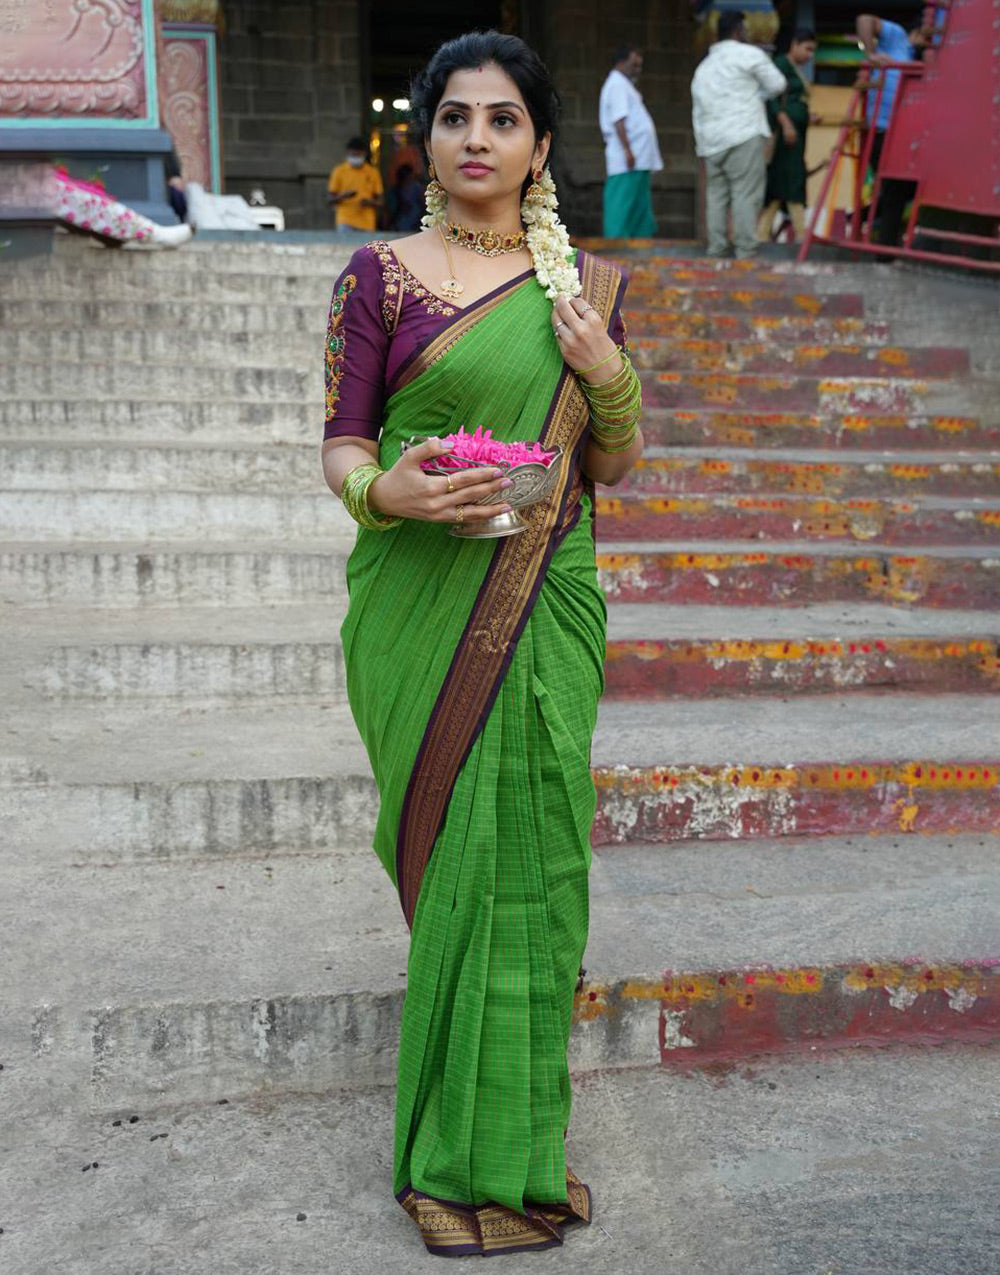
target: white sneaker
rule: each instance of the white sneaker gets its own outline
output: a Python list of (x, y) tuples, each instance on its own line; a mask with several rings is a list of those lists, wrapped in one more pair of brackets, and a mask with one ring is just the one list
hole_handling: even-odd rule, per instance
[(164, 226), (153, 222), (153, 231), (150, 239), (129, 241), (121, 246), (128, 249), (147, 250), (162, 248), (175, 248), (181, 246), (189, 241), (194, 233), (191, 225), (183, 224)]

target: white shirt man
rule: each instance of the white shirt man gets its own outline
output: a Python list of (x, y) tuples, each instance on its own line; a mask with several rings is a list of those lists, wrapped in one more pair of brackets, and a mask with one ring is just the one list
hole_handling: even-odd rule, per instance
[(656, 228), (652, 207), (650, 174), (663, 168), (654, 122), (635, 83), (642, 68), (642, 54), (637, 50), (621, 50), (602, 88), (599, 105), (599, 122), (605, 145), (607, 179), (604, 192), (604, 235), (609, 238), (652, 237)]
[(763, 142), (770, 134), (764, 101), (785, 91), (786, 79), (763, 51), (747, 43), (743, 13), (724, 10), (719, 19), (719, 39), (696, 70), (691, 87), (693, 107), (692, 118), (697, 155), (706, 161), (706, 205), (709, 255), (724, 256), (728, 251), (728, 212), (732, 208), (733, 240), (737, 257), (754, 256), (757, 243), (756, 227), (764, 196), (766, 176)]

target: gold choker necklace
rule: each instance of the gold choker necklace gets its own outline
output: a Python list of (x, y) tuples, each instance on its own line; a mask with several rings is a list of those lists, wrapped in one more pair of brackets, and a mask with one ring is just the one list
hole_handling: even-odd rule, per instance
[(522, 250), (526, 245), (526, 234), (523, 229), (510, 234), (503, 234), (491, 228), (475, 231), (458, 223), (448, 223), (441, 232), (448, 242), (460, 245), (482, 255), (490, 257)]

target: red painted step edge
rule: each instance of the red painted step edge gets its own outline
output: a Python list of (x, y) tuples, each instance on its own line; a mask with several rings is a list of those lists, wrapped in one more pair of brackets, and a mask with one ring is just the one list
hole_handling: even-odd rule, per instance
[(841, 763), (821, 762), (774, 766), (749, 764), (645, 767), (597, 767), (592, 771), (597, 792), (597, 811), (591, 834), (594, 846), (635, 842), (662, 843), (685, 839), (719, 840), (814, 835), (957, 833), (1000, 833), (1000, 758), (983, 761), (882, 761), (865, 759)]
[(736, 969), (690, 972), (667, 971), (661, 980), (627, 980), (614, 985), (590, 983), (576, 996), (576, 1021), (606, 1023), (635, 1017), (634, 1029), (653, 1031), (653, 1023), (642, 1024), (645, 1006), (657, 1005), (658, 1052), (663, 1066), (679, 1069), (738, 1061), (756, 1055), (902, 1043), (1000, 1042), (1000, 959), (939, 964), (913, 960), (783, 968), (749, 966)]

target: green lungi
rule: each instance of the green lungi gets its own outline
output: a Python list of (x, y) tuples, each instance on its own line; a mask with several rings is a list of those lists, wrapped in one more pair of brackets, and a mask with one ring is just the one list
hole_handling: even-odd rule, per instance
[(603, 233), (605, 238), (650, 238), (656, 235), (657, 224), (653, 213), (650, 170), (637, 170), (606, 177), (603, 194)]

